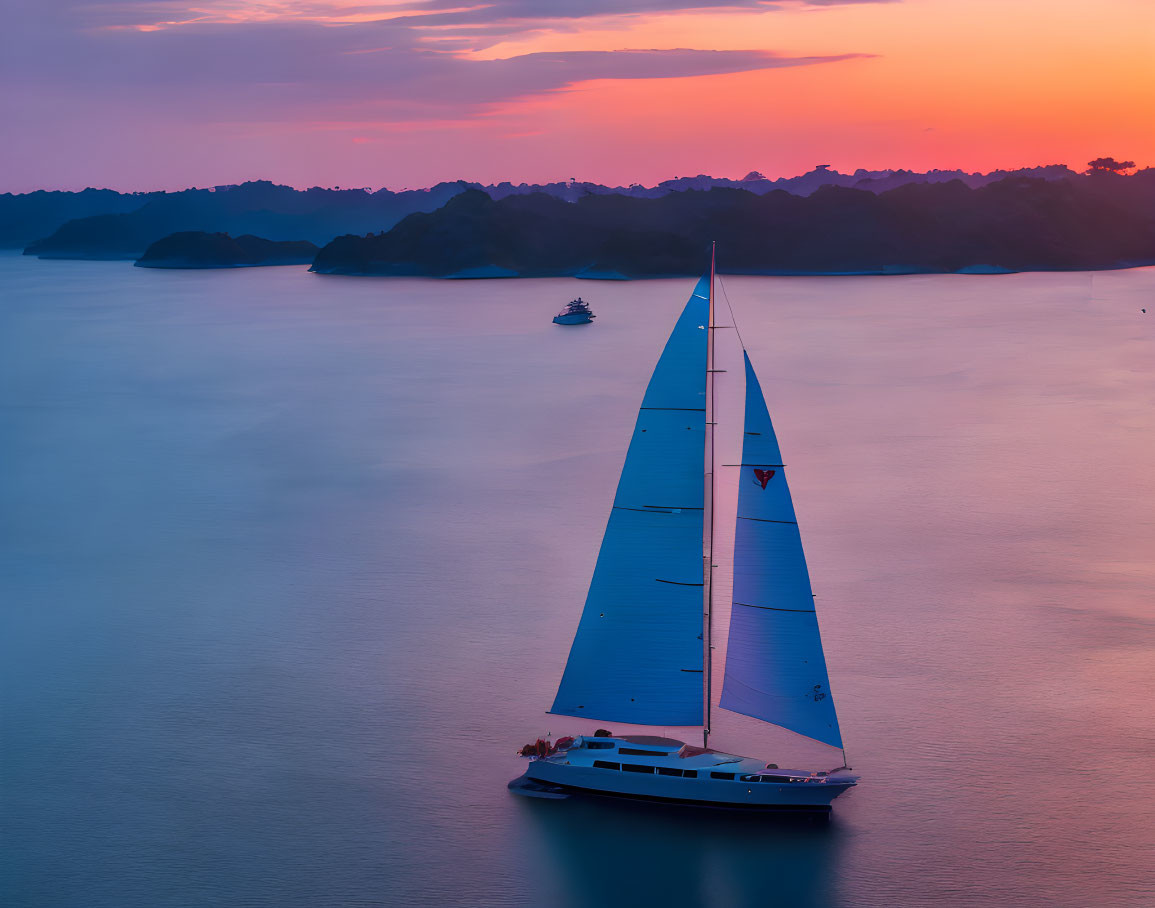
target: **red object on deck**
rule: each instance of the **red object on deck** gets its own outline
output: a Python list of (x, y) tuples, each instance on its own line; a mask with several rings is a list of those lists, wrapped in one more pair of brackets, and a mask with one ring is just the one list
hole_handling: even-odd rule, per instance
[(551, 745), (549, 741), (540, 738), (530, 744), (525, 745), (519, 752), (521, 756), (532, 757), (545, 757), (572, 746), (574, 739), (571, 735), (557, 739), (556, 743)]

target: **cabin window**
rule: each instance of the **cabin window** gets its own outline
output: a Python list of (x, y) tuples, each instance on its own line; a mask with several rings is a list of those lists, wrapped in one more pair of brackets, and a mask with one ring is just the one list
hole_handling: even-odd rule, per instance
[(653, 774), (655, 767), (632, 764), (622, 764), (622, 770), (630, 772)]
[(677, 768), (659, 767), (658, 766), (657, 771), (659, 775), (682, 777), (683, 773), (683, 770)]
[(710, 777), (714, 779), (731, 780), (735, 778), (735, 773), (715, 772), (711, 772)]
[(740, 777), (742, 782), (758, 782), (763, 781), (761, 777), (757, 775), (744, 775)]
[(697, 770), (683, 770), (683, 777), (688, 778), (697, 778)]
[(612, 742), (600, 741), (587, 741), (589, 740), (583, 742), (583, 747), (590, 749), (613, 749), (614, 745)]
[(616, 770), (620, 770), (620, 764), (615, 762), (611, 762), (598, 760), (594, 760), (593, 767), (598, 768)]
[(668, 755), (666, 753), (660, 752), (620, 747), (618, 752), (625, 755), (638, 755), (659, 757)]

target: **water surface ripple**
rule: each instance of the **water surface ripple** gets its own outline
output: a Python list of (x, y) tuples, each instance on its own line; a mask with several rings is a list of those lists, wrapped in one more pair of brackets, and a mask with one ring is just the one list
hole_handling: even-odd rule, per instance
[[(513, 750), (539, 734), (578, 726), (546, 715), (574, 631), (642, 390), (691, 282), (590, 283), (565, 280), (470, 282), (320, 278), (297, 268), (182, 273), (134, 269), (123, 263), (44, 262), (0, 255), (0, 800), (0, 901), (11, 906), (584, 906), (600, 903), (683, 906), (1144, 906), (1154, 903), (1151, 758), (1155, 741), (1151, 671), (1155, 649), (1155, 313), (1155, 270), (986, 277), (732, 278), (725, 281), (779, 430), (810, 562), (844, 736), (863, 785), (837, 802), (835, 821), (825, 830), (647, 808), (513, 799), (504, 784), (523, 769)], [(718, 742), (786, 761), (811, 756), (796, 738), (734, 721)], [(549, 318), (579, 292), (599, 315), (590, 328), (560, 329)]]

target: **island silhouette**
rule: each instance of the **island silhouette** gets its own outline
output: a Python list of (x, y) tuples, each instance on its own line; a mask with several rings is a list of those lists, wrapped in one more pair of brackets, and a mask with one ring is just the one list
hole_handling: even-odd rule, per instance
[[(42, 258), (129, 259), (148, 267), (219, 267), (312, 261), (312, 271), (323, 274), (465, 277), (564, 276), (628, 278), (686, 274), (697, 266), (702, 248), (714, 239), (724, 251), (719, 267), (732, 274), (886, 273), (1105, 269), (1155, 263), (1155, 168), (1132, 171), (1134, 163), (1104, 156), (1079, 173), (1059, 164), (977, 175), (954, 171), (860, 171), (845, 175), (823, 164), (797, 177), (769, 180), (755, 171), (738, 180), (698, 175), (647, 186), (610, 187), (573, 181), (539, 184), (446, 182), (424, 190), (295, 189), (265, 181), (175, 192), (131, 194), (95, 190), (0, 195), (0, 243)], [(301, 242), (321, 247), (312, 258), (303, 246), (277, 251), (263, 243)]]
[(234, 238), (225, 233), (210, 233), (198, 231), (177, 232), (150, 245), (135, 263), (137, 267), (176, 269), (218, 268), (310, 264), (315, 257), (319, 247), (308, 241), (273, 241), (250, 235), (244, 235)]

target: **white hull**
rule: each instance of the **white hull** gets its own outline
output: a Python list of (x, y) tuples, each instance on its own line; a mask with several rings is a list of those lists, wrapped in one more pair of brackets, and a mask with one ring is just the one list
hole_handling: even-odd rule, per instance
[(559, 796), (567, 793), (601, 795), (689, 805), (768, 811), (829, 811), (833, 800), (858, 782), (856, 777), (844, 771), (829, 773), (771, 769), (762, 761), (690, 747), (671, 739), (644, 737), (578, 739), (574, 747), (550, 756), (531, 760), (524, 777), (510, 784), (512, 789), (539, 796)]

